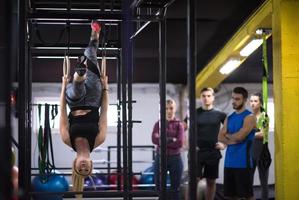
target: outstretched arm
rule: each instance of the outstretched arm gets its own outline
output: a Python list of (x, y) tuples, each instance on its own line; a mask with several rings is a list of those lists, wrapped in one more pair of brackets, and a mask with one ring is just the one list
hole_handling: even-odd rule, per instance
[(109, 91), (108, 82), (108, 78), (107, 76), (103, 76), (101, 77), (102, 87), (102, 94), (100, 115), (98, 124), (99, 130), (98, 134), (95, 141), (95, 148), (100, 145), (105, 141), (107, 129), (107, 115), (109, 103)]
[(60, 128), (59, 126), (61, 137), (64, 143), (71, 147), (71, 144), (69, 134), (69, 126), (67, 113), (66, 106), (66, 99), (65, 94), (66, 86), (68, 82), (68, 80), (67, 76), (63, 76), (62, 79), (62, 85), (60, 97)]

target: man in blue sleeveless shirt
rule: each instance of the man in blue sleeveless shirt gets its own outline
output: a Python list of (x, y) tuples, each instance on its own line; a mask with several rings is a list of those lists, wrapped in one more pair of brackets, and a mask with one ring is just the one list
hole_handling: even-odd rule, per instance
[(224, 195), (232, 199), (254, 199), (253, 190), (253, 186), (252, 169), (253, 165), (252, 158), (252, 142), (254, 138), (254, 129), (256, 126), (256, 118), (251, 112), (246, 109), (246, 104), (248, 93), (246, 89), (242, 87), (237, 87), (233, 89), (232, 98), (232, 105), (235, 112), (228, 116), (225, 121), (223, 126), (218, 136), (218, 141), (225, 143), (227, 147), (224, 165)]

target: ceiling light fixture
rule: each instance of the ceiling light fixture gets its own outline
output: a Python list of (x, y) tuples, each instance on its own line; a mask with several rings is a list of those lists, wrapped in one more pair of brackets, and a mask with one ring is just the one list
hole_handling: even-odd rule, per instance
[(255, 39), (251, 40), (240, 52), (240, 55), (244, 57), (247, 57), (248, 56), (253, 52), (262, 44), (263, 40), (261, 39)]
[(239, 59), (232, 59), (228, 60), (220, 69), (219, 72), (224, 75), (226, 75), (230, 73), (234, 70), (241, 64), (241, 60)]

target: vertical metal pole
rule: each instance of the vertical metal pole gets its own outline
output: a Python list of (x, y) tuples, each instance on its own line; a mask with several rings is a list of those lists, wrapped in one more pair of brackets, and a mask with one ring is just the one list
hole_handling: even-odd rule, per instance
[[(123, 176), (124, 192), (125, 190), (124, 196), (124, 200), (126, 200), (128, 199), (127, 194), (127, 189), (128, 185), (127, 178), (127, 159), (128, 161), (127, 152), (127, 93), (126, 88), (127, 78), (126, 53), (126, 49), (124, 45), (122, 45), (122, 51), (123, 55), (122, 57), (123, 61), (122, 70), (122, 122), (123, 128), (122, 126), (123, 140), (123, 149), (122, 147), (123, 153)], [(123, 43), (124, 43), (123, 39), (122, 42)], [(124, 34), (123, 32), (122, 36)]]
[(107, 165), (107, 170), (108, 176), (107, 180), (110, 180), (111, 176), (111, 148), (112, 147), (108, 146), (107, 151), (107, 162), (108, 160)]
[(122, 96), (121, 89), (121, 84), (122, 80), (121, 75), (122, 75), (121, 64), (121, 51), (119, 51), (119, 55), (117, 61), (117, 102), (118, 100), (117, 109), (118, 114), (117, 131), (117, 173), (118, 171), (117, 178), (117, 190), (121, 190), (121, 175), (120, 177), (121, 169), (121, 94)]
[[(132, 149), (133, 151), (132, 144), (132, 130), (133, 126), (132, 119), (132, 92), (133, 72), (133, 50), (132, 46), (133, 46), (131, 39), (130, 42), (130, 49), (127, 49), (130, 51), (128, 59), (128, 175), (129, 191), (132, 191), (132, 178), (133, 174), (132, 171), (132, 159), (133, 161), (132, 154)], [(129, 34), (131, 35), (133, 31), (132, 30), (132, 23), (130, 23), (130, 32)], [(129, 200), (133, 199), (132, 198), (131, 194), (130, 196), (129, 194)]]
[(18, 61), (19, 71), (19, 115), (19, 122), (18, 126), (19, 130), (19, 188), (23, 193), (22, 200), (30, 199), (29, 194), (31, 182), (31, 142), (29, 123), (30, 122), (29, 105), (30, 98), (29, 97), (29, 92), (31, 92), (31, 83), (29, 83), (29, 74), (30, 72), (28, 62), (28, 54), (27, 31), (27, 10), (28, 0), (19, 1), (19, 14), (18, 18), (19, 36), (19, 57)]
[[(123, 153), (123, 172), (122, 170), (123, 176), (123, 180), (124, 196), (124, 200), (127, 200), (128, 198), (127, 194), (128, 190), (128, 183), (127, 170), (128, 172), (127, 165), (128, 158), (127, 153), (127, 102), (126, 93), (127, 95), (126, 88), (126, 79), (127, 79), (126, 75), (126, 71), (127, 71), (125, 66), (123, 66), (123, 70), (122, 75), (123, 73), (122, 87), (122, 119), (123, 125), (122, 129), (123, 137), (123, 149), (122, 147)], [(124, 58), (123, 58), (124, 60), (126, 59)]]
[(122, 102), (123, 124), (123, 157), (124, 165), (123, 169), (124, 185), (124, 199), (127, 200), (129, 197), (129, 186), (131, 184), (129, 179), (130, 175), (129, 163), (133, 160), (128, 160), (132, 158), (128, 154), (128, 146), (130, 143), (128, 134), (127, 123), (130, 120), (127, 120), (127, 95), (126, 88), (128, 81), (128, 75), (131, 71), (132, 63), (132, 45), (130, 39), (131, 34), (132, 36), (132, 12), (130, 6), (132, 1), (128, 0), (124, 0), (122, 3), (122, 18), (123, 16), (122, 25), (122, 58), (123, 62), (122, 71), (123, 69), (122, 76)]
[(195, 0), (188, 0), (187, 3), (187, 61), (188, 75), (189, 97), (189, 109), (190, 117), (189, 140), (189, 162), (188, 160), (189, 168), (189, 200), (196, 200), (196, 190), (197, 186), (196, 177), (196, 100), (195, 81), (195, 77), (197, 62), (197, 51), (196, 28), (196, 13), (195, 15), (196, 9)]
[(27, 169), (27, 184), (29, 184), (29, 189), (30, 187), (29, 192), (31, 188), (31, 155), (32, 127), (32, 105), (32, 64), (31, 45), (32, 39), (31, 41), (31, 36), (32, 24), (27, 21), (29, 20), (26, 20), (26, 26), (27, 30), (26, 39), (26, 44), (27, 49), (26, 58), (25, 62), (27, 63), (27, 95), (26, 93), (27, 99), (27, 106), (26, 104), (27, 109), (26, 113), (27, 117), (27, 127), (26, 144), (27, 144), (26, 148), (27, 162), (28, 162)]
[(166, 53), (166, 20), (164, 17), (159, 23), (159, 78), (160, 100), (160, 164), (159, 168), (160, 176), (160, 200), (167, 200), (166, 181), (167, 172), (166, 168), (167, 164), (166, 147), (166, 96), (166, 63), (167, 65), (166, 58), (167, 60)]
[(12, 42), (11, 33), (12, 29), (10, 21), (12, 20), (12, 8), (11, 1), (2, 1), (0, 4), (0, 10), (2, 19), (1, 20), (1, 26), (2, 28), (0, 32), (3, 38), (0, 43), (0, 58), (2, 65), (0, 68), (0, 156), (0, 199), (11, 199), (12, 195), (11, 170), (11, 127), (10, 100), (11, 78), (11, 72), (12, 66), (11, 59), (11, 46)]
[(68, 0), (67, 5), (67, 9), (68, 19), (66, 23), (67, 39), (67, 56), (71, 55), (70, 54), (70, 50), (71, 36), (71, 24), (69, 18), (70, 18), (71, 4), (71, 0)]

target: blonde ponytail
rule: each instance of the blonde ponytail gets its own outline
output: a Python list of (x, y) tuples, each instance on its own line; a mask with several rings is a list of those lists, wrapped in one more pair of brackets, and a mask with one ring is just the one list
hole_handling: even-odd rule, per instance
[[(76, 162), (76, 158), (73, 162), (72, 173), (72, 179), (73, 189), (71, 189), (75, 192), (81, 192), (83, 191), (84, 183), (84, 179), (90, 175), (91, 175), (93, 167), (92, 162), (91, 160), (91, 169), (89, 174), (85, 175), (80, 174), (76, 169), (75, 166)], [(76, 194), (75, 196), (77, 200), (82, 200), (82, 196), (84, 196), (81, 194)]]

